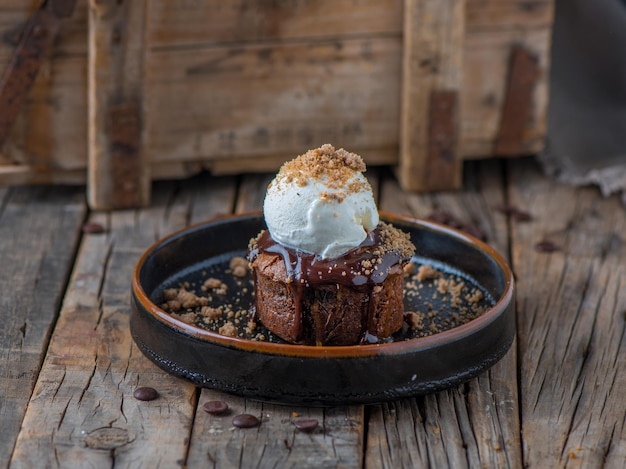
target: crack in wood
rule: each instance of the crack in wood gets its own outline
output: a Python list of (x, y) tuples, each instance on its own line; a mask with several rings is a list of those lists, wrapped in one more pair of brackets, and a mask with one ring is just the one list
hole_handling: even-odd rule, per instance
[(67, 401), (60, 415), (56, 430), (59, 431), (63, 423), (68, 409), (71, 402), (71, 399)]
[(77, 405), (81, 406), (80, 405), (82, 401), (85, 394), (89, 388), (96, 371), (98, 359), (97, 351), (94, 360), (93, 366), (91, 372), (91, 373), (85, 384), (81, 390), (81, 391), (78, 398)]

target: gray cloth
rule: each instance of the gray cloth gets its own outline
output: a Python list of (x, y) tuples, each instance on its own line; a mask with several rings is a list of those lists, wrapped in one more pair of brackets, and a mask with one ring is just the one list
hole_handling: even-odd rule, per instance
[(622, 199), (626, 202), (626, 0), (557, 0), (553, 38), (550, 93), (550, 101), (548, 113), (548, 136), (546, 149), (539, 157), (547, 172), (556, 176), (561, 180), (577, 184), (597, 184), (605, 195), (622, 191)]

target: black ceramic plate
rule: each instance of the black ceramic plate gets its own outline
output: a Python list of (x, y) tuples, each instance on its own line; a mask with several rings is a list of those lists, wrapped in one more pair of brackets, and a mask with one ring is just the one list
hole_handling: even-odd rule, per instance
[(461, 383), (477, 375), (497, 362), (509, 349), (515, 334), (513, 276), (502, 257), (486, 244), (466, 234), (436, 223), (381, 213), (381, 218), (410, 234), (417, 249), (415, 261), (419, 264), (431, 264), (447, 276), (465, 284), (469, 292), (481, 291), (483, 313), (465, 322), (459, 319), (459, 305), (432, 304), (431, 294), (405, 295), (405, 310), (437, 312), (423, 315), (426, 327), (407, 330), (384, 343), (351, 346), (321, 347), (286, 344), (267, 336), (264, 341), (225, 336), (194, 324), (188, 324), (161, 308), (164, 289), (186, 282), (191, 286), (200, 284), (207, 275), (220, 276), (229, 285), (227, 295), (212, 301), (227, 301), (245, 310), (253, 301), (247, 279), (237, 280), (227, 272), (229, 260), (234, 256), (243, 256), (249, 240), (265, 227), (262, 214), (253, 214), (221, 218), (177, 232), (150, 247), (139, 261), (133, 273), (130, 326), (133, 338), (143, 353), (163, 369), (200, 385), (253, 398), (287, 403), (314, 404), (336, 404), (377, 402), (436, 391)]

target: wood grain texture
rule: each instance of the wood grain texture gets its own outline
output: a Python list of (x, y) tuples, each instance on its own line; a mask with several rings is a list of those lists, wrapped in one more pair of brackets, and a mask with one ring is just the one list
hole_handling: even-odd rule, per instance
[(537, 29), (512, 28), (503, 30), (486, 30), (467, 35), (464, 44), (463, 91), (461, 95), (461, 146), (464, 159), (474, 159), (492, 156), (495, 139), (500, 125), (501, 115), (506, 95), (506, 80), (512, 44), (518, 44), (538, 57), (538, 77), (532, 93), (531, 113), (524, 134), (523, 144), (520, 154), (525, 155), (536, 153), (543, 148), (546, 132), (546, 112), (548, 104), (549, 86), (549, 55), (551, 32), (549, 28)]
[(0, 147), (2, 147), (30, 91), (45, 58), (49, 55), (59, 30), (59, 19), (50, 9), (40, 8), (34, 12), (21, 34), (20, 40), (12, 58), (0, 81), (0, 105), (3, 111), (0, 115)]
[(296, 0), (285, 2), (236, 0), (192, 2), (174, 2), (167, 0), (152, 0), (149, 42), (155, 48), (178, 48), (182, 46), (217, 45), (232, 43), (260, 42), (274, 40), (288, 41), (363, 35), (402, 34), (402, 0)]
[[(23, 27), (29, 17), (42, 1), (36, 0), (4, 0), (0, 5), (0, 51), (0, 67), (2, 69), (12, 55)], [(54, 56), (73, 55), (80, 55), (85, 56), (87, 52), (87, 44), (85, 40), (87, 33), (87, 0), (77, 0), (74, 12), (70, 18), (64, 18), (61, 23), (61, 30), (53, 52)]]
[(521, 46), (516, 45), (511, 48), (511, 56), (509, 62), (507, 85), (505, 100), (502, 108), (500, 124), (494, 147), (494, 155), (513, 156), (520, 155), (523, 151), (525, 140), (526, 128), (532, 114), (533, 95), (537, 80), (540, 74), (537, 56)]
[(328, 142), (356, 151), (367, 150), (375, 155), (380, 149), (388, 155), (397, 148), (397, 134), (399, 122), (399, 82), (392, 79), (400, 75), (400, 38), (336, 38), (317, 42), (280, 43), (154, 52), (147, 57), (146, 105), (149, 110), (147, 125), (149, 151), (155, 162), (204, 160), (209, 166), (213, 159), (222, 160), (222, 168), (229, 159), (245, 158), (249, 169), (256, 168), (253, 157), (294, 156)]
[[(258, 209), (271, 174), (218, 178), (203, 174), (180, 183), (155, 182), (152, 206), (140, 210), (91, 213), (88, 220), (102, 224), (106, 233), (82, 235), (80, 230), (86, 209), (81, 189), (55, 188), (0, 188), (0, 312), (4, 325), (0, 333), (0, 464), (15, 467), (197, 467), (456, 467), (536, 467), (609, 468), (624, 467), (626, 443), (624, 392), (626, 381), (625, 297), (626, 213), (617, 197), (603, 199), (596, 189), (564, 187), (543, 175), (532, 159), (513, 161), (482, 161), (465, 164), (463, 190), (433, 194), (413, 194), (403, 191), (387, 170), (369, 172), (381, 210), (424, 217), (442, 209), (485, 232), (491, 245), (510, 259), (517, 281), (518, 337), (510, 352), (491, 369), (463, 385), (436, 394), (363, 407), (311, 408), (260, 403), (209, 390), (199, 389), (156, 368), (133, 346), (128, 329), (129, 274), (138, 256), (153, 241), (179, 228), (220, 214)], [(262, 418), (261, 427), (244, 430), (232, 428), (231, 417), (246, 410)], [(200, 405), (213, 398), (229, 401), (231, 414), (219, 418), (205, 413)], [(139, 402), (131, 396), (137, 385), (153, 385), (162, 395), (154, 402)], [(296, 430), (293, 422), (300, 417), (316, 417), (321, 425), (310, 435)], [(518, 221), (503, 205), (531, 213), (532, 220)], [(536, 252), (536, 243), (549, 240), (560, 249), (552, 252)], [(63, 299), (63, 292), (78, 238), (83, 237)]]
[[(365, 467), (510, 467), (523, 468), (519, 427), (515, 343), (505, 357), (492, 368), (469, 382), (452, 389), (423, 397), (403, 400), (372, 407), (369, 415)], [(465, 186), (461, 192), (442, 192), (430, 195), (408, 194), (402, 191), (395, 180), (385, 179), (381, 189), (380, 209), (427, 218), (431, 213), (445, 211), (460, 221), (479, 228), (486, 233), (489, 243), (506, 257), (508, 252), (507, 220), (495, 209), (505, 201), (502, 176), (496, 164), (486, 168), (469, 163), (465, 169)]]
[[(0, 151), (0, 165), (18, 164), (28, 166), (32, 174), (74, 169), (86, 167), (85, 146), (86, 127), (84, 118), (86, 111), (86, 37), (87, 33), (86, 8), (87, 0), (78, 0), (72, 17), (61, 20), (61, 30), (50, 54), (43, 63), (38, 76), (4, 146)], [(4, 71), (13, 54), (25, 23), (38, 2), (7, 0), (0, 5), (0, 74)], [(11, 178), (0, 176), (0, 180), (11, 182)]]
[[(80, 466), (88, 461), (95, 466), (112, 464), (121, 467), (174, 467), (184, 460), (197, 397), (196, 388), (160, 370), (141, 354), (132, 342), (128, 326), (130, 273), (140, 254), (157, 239), (189, 224), (191, 214), (196, 213), (187, 194), (177, 198), (177, 186), (173, 184), (160, 184), (152, 207), (143, 211), (123, 211), (91, 214), (90, 221), (102, 224), (106, 233), (84, 235), (75, 266), (50, 346), (25, 417), (12, 460), (13, 467), (57, 467)], [(132, 395), (134, 388), (145, 385), (157, 388), (160, 398), (151, 402), (136, 401)], [(223, 187), (216, 200), (224, 200)]]
[(0, 443), (0, 466), (6, 466), (17, 438), (31, 393), (37, 378), (51, 332), (54, 326), (74, 257), (86, 208), (81, 189), (54, 188), (10, 189), (0, 189), (0, 304), (0, 419), (1, 434)]
[[(524, 459), (527, 466), (572, 467), (622, 467), (626, 458), (625, 395), (626, 383), (626, 337), (626, 299), (624, 295), (626, 246), (624, 238), (626, 214), (617, 197), (603, 199), (594, 188), (576, 189), (558, 184), (543, 177), (537, 167), (510, 162), (510, 200), (514, 204), (531, 212), (534, 218), (533, 223), (512, 225), (513, 266), (518, 278), (518, 314), (522, 434), (524, 443)], [(559, 248), (553, 252), (536, 252), (535, 244), (549, 240)]]
[[(110, 174), (106, 155), (111, 153), (106, 125), (111, 103), (139, 106), (141, 176), (135, 181), (127, 181), (134, 172), (122, 164), (122, 189), (139, 184), (145, 199), (150, 179), (184, 178), (208, 168), (218, 174), (238, 174), (252, 170), (273, 172), (287, 158), (327, 142), (362, 153), (371, 165), (429, 160), (410, 151), (400, 158), (402, 86), (403, 40), (429, 31), (456, 39), (431, 57), (416, 76), (440, 76), (452, 61), (462, 77), (458, 98), (458, 159), (491, 158), (505, 100), (508, 57), (512, 44), (519, 44), (538, 57), (539, 74), (532, 95), (531, 111), (518, 153), (532, 154), (542, 150), (545, 144), (549, 57), (554, 0), (452, 0), (445, 2), (410, 0), (412, 5), (443, 11), (443, 5), (453, 5), (454, 24), (463, 19), (465, 32), (450, 27), (451, 17), (420, 15), (409, 22), (402, 0), (297, 0), (286, 2), (140, 0), (136, 2), (79, 0), (73, 17), (62, 21), (62, 30), (54, 52), (42, 70), (0, 156), (0, 180), (6, 184), (86, 180), (75, 175), (101, 164), (102, 168), (91, 175), (91, 186), (103, 187)], [(10, 58), (21, 25), (33, 7), (26, 2), (7, 0), (0, 8), (0, 71)], [(122, 22), (105, 17), (99, 24), (93, 11), (112, 9), (127, 15)], [(87, 144), (88, 87), (92, 89), (94, 124)], [(416, 125), (428, 126), (431, 115), (419, 106), (409, 108), (416, 116)], [(100, 52), (101, 63), (87, 62), (87, 45)], [(438, 44), (425, 36), (417, 55)], [(426, 24), (403, 33), (406, 18), (408, 26)], [(142, 81), (137, 74), (143, 62), (146, 68)], [(459, 168), (447, 172), (458, 180)], [(15, 179), (13, 167), (20, 167), (20, 177)], [(411, 134), (425, 139), (419, 128)], [(422, 79), (415, 90), (426, 90)], [(119, 88), (106, 88), (117, 81)]]
[(486, 30), (502, 29), (507, 30), (518, 28), (535, 29), (550, 28), (553, 21), (555, 2), (551, 0), (467, 0), (466, 16), (468, 32), (471, 33)]
[[(191, 467), (237, 468), (244, 467), (264, 467), (299, 468), (308, 467), (331, 468), (362, 468), (362, 449), (364, 430), (363, 406), (316, 408), (278, 405), (248, 400), (203, 388), (197, 411), (187, 464)], [(234, 428), (231, 422), (233, 416), (243, 413), (255, 415), (262, 421), (258, 428), (247, 429)], [(223, 400), (228, 402), (231, 411), (224, 415), (210, 415), (202, 410), (202, 404), (210, 400)], [(310, 434), (295, 429), (294, 422), (299, 418), (313, 418), (318, 420), (319, 426)]]
[(144, 64), (145, 52), (144, 40), (147, 11), (147, 0), (132, 1), (91, 0), (89, 11), (89, 52), (88, 85), (89, 109), (88, 120), (88, 194), (90, 205), (97, 209), (109, 209), (138, 207), (149, 204), (151, 179), (149, 154), (146, 150), (143, 127)]
[[(460, 185), (462, 165), (459, 149), (460, 118), (459, 97), (463, 88), (463, 45), (465, 37), (465, 0), (405, 0), (404, 27), (400, 139), (400, 151), (398, 175), (404, 188), (423, 191), (456, 188)], [(443, 146), (436, 142), (446, 142)]]
[[(244, 0), (233, 0), (194, 2), (173, 2), (169, 0), (153, 0), (149, 41), (156, 48), (165, 48), (232, 43), (258, 42), (277, 39), (288, 41), (335, 36), (391, 34), (401, 35), (403, 30), (403, 0), (296, 0), (288, 2), (252, 2)], [(521, 28), (530, 29), (551, 28), (554, 5), (554, 0), (467, 0), (466, 21), (468, 34), (485, 30)]]

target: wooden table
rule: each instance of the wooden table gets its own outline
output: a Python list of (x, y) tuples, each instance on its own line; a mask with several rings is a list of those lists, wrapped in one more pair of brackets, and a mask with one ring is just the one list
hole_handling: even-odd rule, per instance
[[(221, 213), (260, 209), (269, 175), (218, 178), (205, 175), (186, 181), (155, 183), (152, 206), (141, 210), (91, 213), (86, 206), (83, 187), (0, 188), (0, 314), (2, 319), (0, 374), (0, 464), (16, 468), (47, 467), (344, 467), (348, 468), (449, 467), (625, 467), (626, 463), (626, 234), (626, 212), (617, 197), (602, 198), (596, 189), (567, 187), (543, 176), (533, 160), (502, 161), (495, 160), (466, 164), (464, 190), (422, 196), (403, 192), (386, 168), (369, 171), (382, 210), (424, 217), (442, 210), (485, 231), (489, 243), (509, 258), (517, 279), (517, 339), (509, 353), (496, 366), (462, 386), (435, 394), (376, 405), (323, 408), (301, 408), (252, 401), (195, 386), (161, 371), (142, 355), (132, 341), (128, 329), (130, 273), (139, 255), (155, 240), (175, 230)], [(248, 412), (263, 418), (260, 427), (235, 430), (230, 418), (209, 415), (201, 409), (205, 401), (218, 398), (228, 402), (234, 413)], [(294, 430), (295, 416), (318, 418), (321, 427), (311, 434)], [(153, 386), (161, 396), (147, 403), (132, 398), (135, 387)], [(497, 209), (507, 205), (531, 213), (534, 219), (526, 222)], [(81, 229), (86, 221), (104, 226), (104, 233), (86, 233)], [(538, 252), (536, 244), (549, 239), (559, 250)]]

